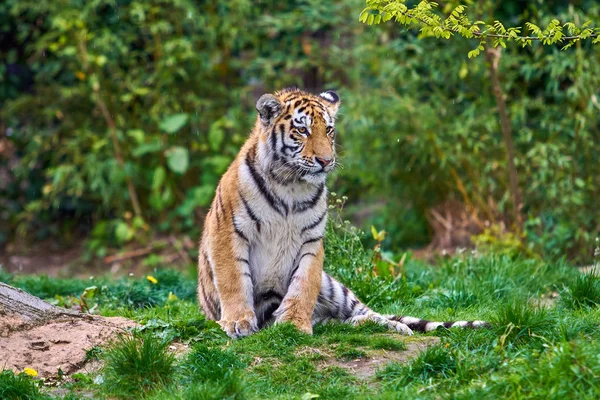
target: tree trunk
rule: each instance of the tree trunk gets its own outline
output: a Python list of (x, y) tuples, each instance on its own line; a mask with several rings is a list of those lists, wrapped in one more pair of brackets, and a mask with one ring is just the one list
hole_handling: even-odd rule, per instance
[(501, 46), (494, 48), (487, 48), (485, 53), (488, 62), (493, 92), (496, 100), (497, 108), (499, 114), (501, 130), (506, 147), (510, 190), (514, 215), (514, 223), (519, 233), (522, 232), (523, 225), (523, 221), (521, 213), (522, 203), (522, 196), (519, 186), (517, 169), (515, 164), (516, 152), (512, 137), (512, 129), (507, 107), (501, 87), (498, 72), (498, 66), (501, 55)]
[(34, 296), (23, 291), (0, 282), (0, 315), (10, 314), (20, 317), (25, 323), (33, 323), (44, 322), (62, 317), (70, 317), (72, 318), (85, 317), (85, 315), (52, 305)]

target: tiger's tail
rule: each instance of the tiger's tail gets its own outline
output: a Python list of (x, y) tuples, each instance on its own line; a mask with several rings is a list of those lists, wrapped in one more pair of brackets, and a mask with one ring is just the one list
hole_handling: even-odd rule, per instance
[(369, 321), (386, 326), (390, 329), (409, 335), (414, 331), (421, 332), (430, 332), (441, 327), (446, 328), (460, 327), (465, 328), (473, 328), (490, 327), (489, 323), (482, 321), (469, 321), (437, 322), (408, 316), (382, 315), (372, 310), (358, 299), (355, 294), (342, 284), (323, 271), (321, 288), (313, 316), (313, 324), (335, 320), (356, 325)]

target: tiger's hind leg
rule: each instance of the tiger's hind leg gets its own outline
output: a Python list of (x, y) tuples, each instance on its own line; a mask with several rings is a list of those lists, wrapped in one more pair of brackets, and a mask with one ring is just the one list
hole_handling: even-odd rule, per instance
[(412, 330), (405, 323), (389, 319), (382, 315), (373, 311), (360, 301), (353, 292), (324, 272), (322, 272), (322, 278), (321, 289), (317, 301), (313, 315), (312, 321), (313, 325), (319, 323), (325, 323), (332, 320), (336, 320), (354, 325), (359, 325), (365, 322), (370, 321), (385, 326), (389, 329), (407, 335), (413, 335)]
[(406, 316), (382, 315), (372, 310), (364, 304), (346, 287), (325, 273), (323, 273), (321, 289), (313, 315), (313, 324), (327, 322), (331, 320), (335, 320), (356, 325), (369, 321), (385, 326), (389, 329), (407, 335), (412, 335), (413, 331), (424, 332), (430, 332), (440, 327), (449, 328), (459, 327), (464, 328), (476, 328), (489, 326), (488, 322), (480, 321), (437, 322)]

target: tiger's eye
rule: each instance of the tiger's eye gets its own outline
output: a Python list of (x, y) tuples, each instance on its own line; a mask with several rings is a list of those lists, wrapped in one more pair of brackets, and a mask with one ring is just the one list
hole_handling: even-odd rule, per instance
[(299, 130), (297, 131), (303, 134), (307, 133), (307, 129), (304, 127), (303, 127), (296, 128)]

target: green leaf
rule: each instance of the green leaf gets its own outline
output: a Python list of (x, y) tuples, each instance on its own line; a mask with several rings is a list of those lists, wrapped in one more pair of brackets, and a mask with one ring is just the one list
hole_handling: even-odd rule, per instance
[(81, 297), (88, 299), (92, 299), (93, 298), (97, 295), (98, 291), (98, 287), (96, 286), (92, 286), (84, 289), (84, 290)]
[(159, 125), (159, 127), (161, 130), (170, 134), (173, 134), (179, 131), (183, 127), (187, 124), (188, 118), (188, 114), (184, 113), (172, 115), (163, 119)]
[(189, 153), (187, 149), (181, 146), (177, 146), (170, 149), (165, 153), (167, 160), (167, 164), (170, 169), (174, 172), (179, 174), (183, 174), (187, 171), (189, 164)]
[(214, 151), (219, 150), (224, 138), (224, 133), (220, 123), (216, 123), (211, 125), (208, 136), (210, 148)]
[(143, 131), (139, 129), (135, 129), (133, 130), (129, 130), (127, 131), (127, 135), (134, 139), (138, 144), (142, 143), (144, 140), (144, 131)]
[(157, 139), (156, 139), (151, 142), (147, 143), (143, 143), (138, 146), (132, 151), (132, 155), (135, 157), (139, 157), (145, 154), (149, 153), (153, 153), (161, 150), (162, 148), (162, 143)]
[(166, 172), (164, 168), (162, 166), (158, 166), (154, 171), (152, 184), (152, 188), (153, 190), (157, 190), (161, 187), (164, 182), (166, 176)]
[(123, 243), (127, 242), (128, 241), (132, 238), (134, 233), (125, 222), (121, 221), (119, 221), (116, 226), (115, 229), (115, 237), (118, 242)]

